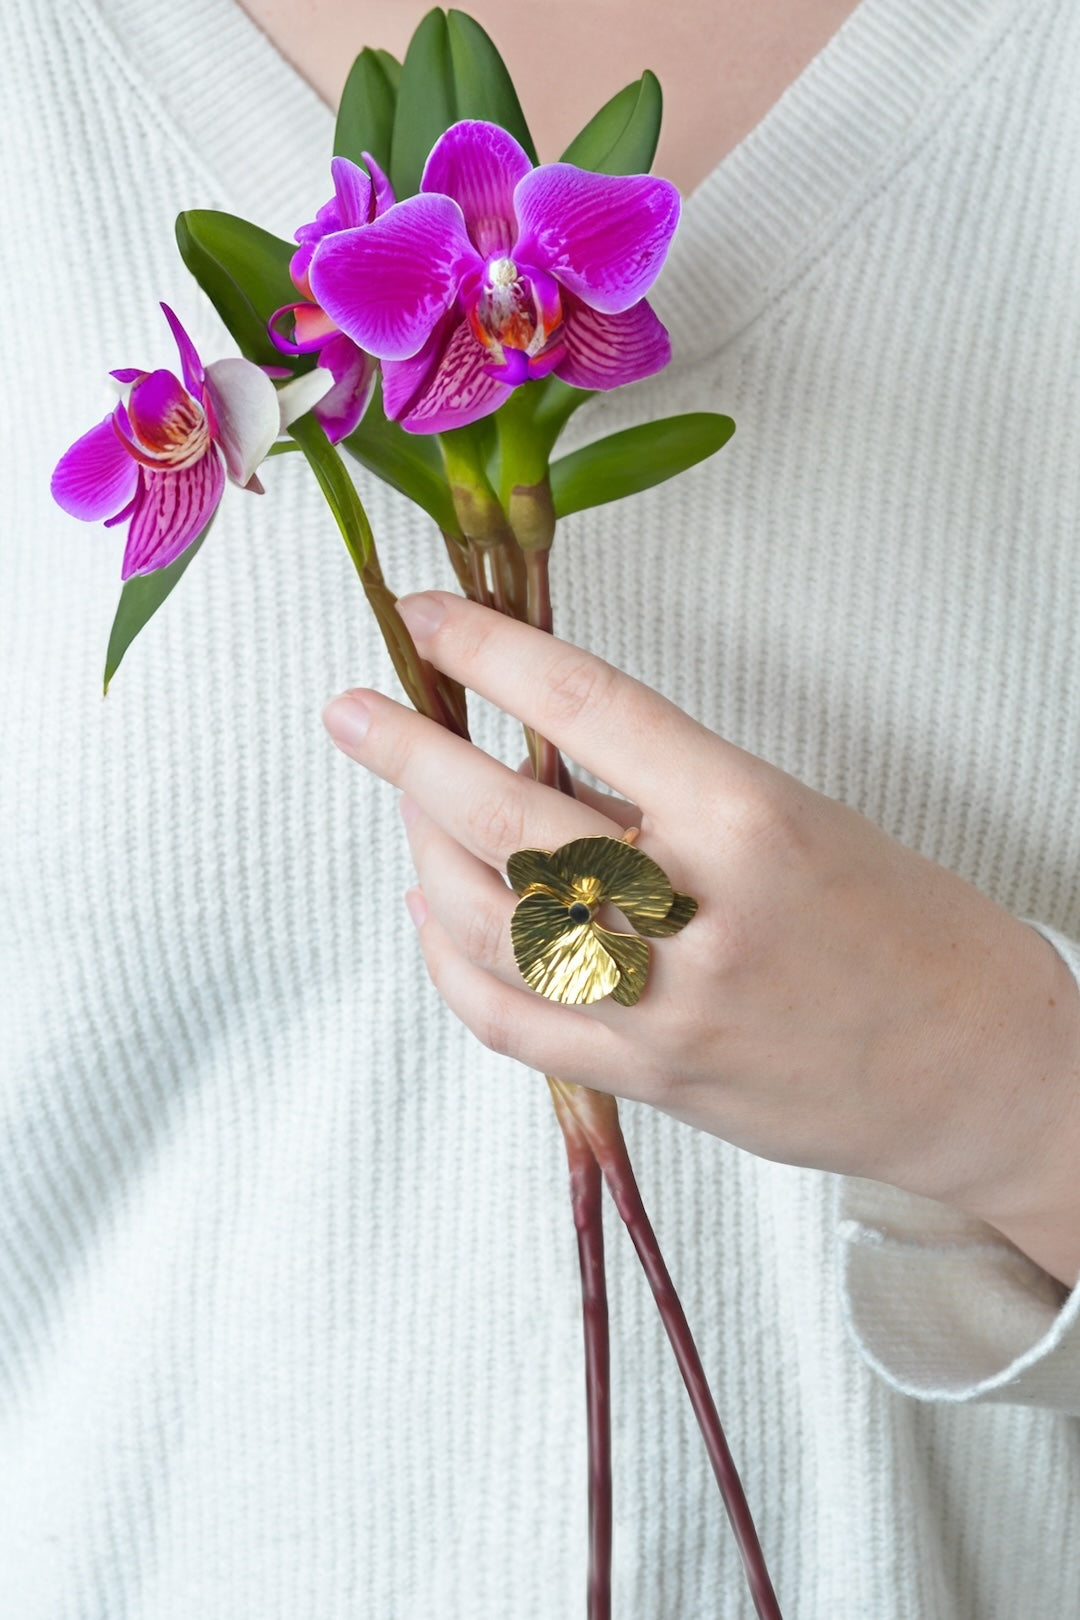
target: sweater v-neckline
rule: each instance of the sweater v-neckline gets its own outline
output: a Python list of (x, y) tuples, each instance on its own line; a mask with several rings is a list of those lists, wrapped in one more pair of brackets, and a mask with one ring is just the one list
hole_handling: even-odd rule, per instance
[[(653, 301), (671, 330), (676, 358), (685, 361), (720, 348), (762, 309), (794, 269), (854, 204), (974, 50), (997, 36), (997, 23), (1022, 0), (863, 0), (745, 138), (727, 155), (686, 200), (679, 232)], [(139, 82), (220, 192), (225, 206), (286, 237), (326, 200), (334, 113), (235, 0), (191, 0), (167, 10), (140, 0), (81, 0), (108, 28)], [(199, 206), (205, 199), (184, 197), (177, 206)]]

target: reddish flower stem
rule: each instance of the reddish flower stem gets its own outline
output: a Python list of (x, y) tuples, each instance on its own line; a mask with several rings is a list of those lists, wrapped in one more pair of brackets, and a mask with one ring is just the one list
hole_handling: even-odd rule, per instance
[(753, 1521), (722, 1427), (691, 1331), (639, 1192), (613, 1098), (566, 1082), (548, 1079), (553, 1092), (561, 1098), (586, 1135), (647, 1276), (707, 1448), (708, 1453), (743, 1562), (745, 1572), (759, 1620), (783, 1620)]
[(552, 1096), (567, 1151), (572, 1208), (577, 1237), (581, 1278), (586, 1367), (589, 1509), (589, 1565), (586, 1620), (611, 1620), (612, 1497), (610, 1377), (610, 1345), (602, 1215), (603, 1178), (589, 1140), (553, 1085)]

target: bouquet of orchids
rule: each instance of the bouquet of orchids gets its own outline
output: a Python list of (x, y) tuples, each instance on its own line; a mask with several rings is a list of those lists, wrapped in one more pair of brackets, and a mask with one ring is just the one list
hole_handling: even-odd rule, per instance
[[(258, 468), (268, 455), (301, 450), (336, 519), (408, 699), (425, 715), (467, 737), (465, 692), (419, 656), (381, 573), (373, 535), (341, 450), (420, 505), (440, 531), (461, 588), (471, 599), (550, 631), (548, 560), (558, 518), (657, 484), (718, 450), (734, 430), (729, 418), (703, 412), (643, 424), (551, 461), (558, 434), (590, 395), (650, 376), (670, 360), (669, 335), (646, 301), (679, 221), (676, 187), (649, 174), (660, 130), (660, 87), (648, 72), (604, 105), (556, 163), (539, 164), (513, 84), (490, 38), (464, 12), (432, 10), (416, 30), (403, 63), (369, 48), (356, 59), (340, 105), (331, 170), (334, 194), (290, 245), (229, 214), (187, 211), (177, 221), (178, 248), (242, 353), (204, 365), (176, 314), (162, 305), (179, 354), (179, 370), (116, 369), (123, 395), (111, 413), (64, 454), (53, 475), (53, 496), (74, 517), (127, 525), (122, 591), (106, 654), (106, 689), (131, 642), (171, 592), (209, 534), (227, 481), (261, 494)], [(709, 1452), (760, 1616), (780, 1616), (759, 1544), (689, 1328), (637, 1189), (612, 1097), (547, 1076), (565, 1140), (583, 1286), (589, 1467), (589, 1620), (609, 1620), (612, 1538), (608, 1329), (600, 1203), (605, 1180), (648, 1276)], [(697, 907), (627, 838), (584, 838), (553, 852), (526, 849), (510, 859), (507, 877), (520, 898), (511, 929), (516, 960), (533, 990), (578, 1005), (608, 994), (629, 1005), (643, 992), (652, 939), (687, 926)], [(572, 794), (574, 787), (558, 751), (542, 736), (526, 735), (535, 778)], [(603, 902), (620, 909), (635, 931), (615, 934), (593, 920)]]

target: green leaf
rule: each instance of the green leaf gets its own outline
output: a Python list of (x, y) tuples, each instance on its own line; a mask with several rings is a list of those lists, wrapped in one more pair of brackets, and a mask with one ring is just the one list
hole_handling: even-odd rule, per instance
[(527, 389), (534, 389), (536, 402), (533, 409), (533, 419), (536, 430), (541, 435), (549, 453), (555, 442), (572, 415), (593, 396), (594, 391), (580, 389), (567, 384), (553, 374), (540, 381), (525, 385)]
[(655, 156), (662, 118), (662, 94), (659, 82), (651, 71), (646, 70), (641, 77), (611, 98), (588, 123), (564, 152), (561, 160), (591, 171), (612, 175), (642, 174), (648, 172)]
[(335, 519), (358, 572), (362, 573), (374, 554), (374, 542), (368, 518), (354, 484), (335, 446), (330, 443), (321, 424), (309, 411), (292, 424), (288, 431), (304, 453)]
[(462, 11), (435, 8), (423, 18), (410, 41), (401, 72), (391, 146), (390, 177), (398, 200), (417, 192), (425, 162), (437, 139), (460, 119), (482, 119), (498, 123), (518, 139), (534, 163), (539, 161), (512, 80), (493, 42), (480, 25)]
[[(267, 336), (266, 323), (275, 310), (298, 299), (287, 268), (296, 247), (231, 214), (208, 210), (189, 210), (178, 215), (176, 231), (178, 245), (185, 264), (214, 304), (244, 356), (257, 364), (282, 365), (285, 360)], [(316, 355), (298, 357), (292, 368), (298, 373), (310, 369), (317, 359)]]
[(399, 86), (402, 67), (402, 63), (389, 52), (380, 48), (375, 48), (373, 53), (381, 65), (393, 92), (396, 98)]
[(554, 462), (551, 467), (552, 494), (557, 517), (626, 497), (665, 481), (720, 450), (736, 429), (732, 418), (705, 411), (681, 415), (643, 424), (599, 440)]
[[(396, 81), (401, 69), (388, 54), (365, 48), (357, 57), (350, 72), (340, 101), (334, 137), (333, 152), (362, 165), (364, 151), (369, 152), (384, 170), (389, 170), (396, 97)], [(392, 80), (383, 57), (393, 63), (397, 71)]]
[(448, 13), (447, 26), (453, 74), (457, 119), (481, 119), (500, 125), (517, 139), (535, 166), (540, 162), (512, 80), (502, 58), (488, 34), (475, 20), (463, 11), (451, 9)]
[(357, 429), (342, 442), (342, 448), (346, 449), (367, 469), (412, 500), (431, 516), (440, 528), (453, 535), (460, 535), (460, 530), (454, 511), (439, 449), (434, 436), (407, 433), (397, 422), (388, 421), (382, 409), (381, 381)]
[(104, 693), (108, 692), (110, 683), (131, 643), (173, 590), (204, 541), (214, 520), (215, 513), (201, 533), (170, 565), (146, 574), (132, 576), (124, 583), (108, 642), (104, 676)]
[(442, 10), (435, 8), (424, 17), (411, 38), (403, 64), (398, 92), (391, 150), (390, 177), (398, 201), (417, 192), (427, 156), (438, 137), (457, 120), (457, 107), (447, 19)]

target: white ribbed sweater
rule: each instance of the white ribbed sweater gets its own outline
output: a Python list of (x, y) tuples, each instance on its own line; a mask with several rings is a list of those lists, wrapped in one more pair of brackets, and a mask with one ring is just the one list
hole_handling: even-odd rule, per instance
[[(180, 207), (225, 206), (286, 235), (326, 197), (332, 117), (229, 0), (5, 0), (0, 10), (1, 220), (7, 343), (0, 656), (5, 704), (0, 865), (0, 1611), (3, 1620), (567, 1620), (583, 1613), (584, 1432), (576, 1271), (560, 1144), (542, 1084), (475, 1046), (429, 989), (400, 898), (410, 876), (391, 793), (333, 752), (318, 721), (322, 702), (347, 684), (392, 683), (331, 521), (297, 457), (271, 464), (263, 502), (231, 492), (211, 540), (101, 702), (99, 682), (123, 539), (74, 524), (49, 504), (48, 474), (60, 451), (107, 409), (109, 367), (175, 363), (156, 300), (173, 303), (210, 359), (227, 346), (170, 244)], [(655, 382), (589, 406), (579, 436), (680, 409), (727, 409), (740, 431), (718, 458), (660, 491), (568, 522), (554, 564), (558, 628), (658, 686), (722, 733), (862, 811), (1067, 942), (1080, 936), (1080, 11), (1073, 0), (866, 0), (821, 55), (692, 200), (656, 303), (673, 330), (678, 362)], [(1080, 1306), (992, 1232), (922, 1200), (759, 1161), (650, 1112), (623, 1108), (640, 1176), (709, 1367), (789, 1620), (1070, 1620), (1080, 1604)], [(687, 1404), (626, 1241), (612, 1228), (618, 1620), (743, 1620), (752, 1612)], [(430, 525), (381, 486), (362, 478), (387, 574), (399, 590), (448, 581)], [(513, 730), (488, 714), (478, 735), (516, 759)]]

